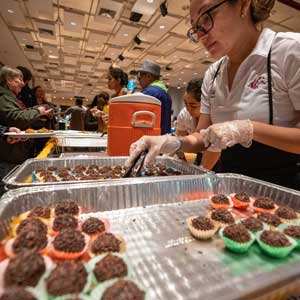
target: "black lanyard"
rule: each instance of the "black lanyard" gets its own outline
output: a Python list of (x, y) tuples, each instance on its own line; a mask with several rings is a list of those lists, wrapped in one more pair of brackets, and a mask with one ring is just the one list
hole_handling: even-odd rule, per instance
[[(270, 48), (267, 59), (267, 71), (268, 85), (268, 89), (269, 107), (269, 124), (272, 125), (273, 125), (273, 103), (272, 84), (271, 65), (271, 58), (272, 48)], [(213, 87), (214, 82), (216, 79), (217, 75), (218, 75), (222, 64), (224, 60), (225, 59), (222, 59), (218, 66), (213, 78), (212, 85), (212, 89)]]

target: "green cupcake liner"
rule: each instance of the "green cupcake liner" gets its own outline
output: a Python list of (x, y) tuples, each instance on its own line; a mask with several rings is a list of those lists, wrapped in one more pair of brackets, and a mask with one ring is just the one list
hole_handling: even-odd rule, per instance
[[(284, 229), (290, 226), (300, 226), (300, 224), (281, 224), (280, 226), (279, 224), (278, 230), (282, 232), (283, 233), (284, 233)], [(288, 236), (289, 235), (285, 235), (287, 236), (294, 240), (294, 242), (295, 240), (297, 244), (296, 247), (298, 249), (300, 249), (300, 239)]]
[(220, 228), (222, 229), (219, 232), (219, 234), (222, 240), (223, 240), (226, 247), (233, 252), (238, 253), (246, 253), (254, 242), (255, 242), (255, 237), (253, 233), (249, 231), (248, 231), (251, 237), (250, 241), (249, 241), (245, 243), (239, 243), (228, 238), (223, 235), (224, 228)]
[(297, 242), (293, 239), (288, 236), (286, 236), (291, 244), (290, 246), (284, 247), (274, 247), (267, 244), (262, 241), (261, 241), (260, 237), (262, 233), (261, 231), (257, 238), (257, 241), (261, 249), (268, 255), (275, 258), (283, 258), (289, 255), (292, 251), (297, 245)]
[[(90, 300), (98, 300), (102, 298), (103, 294), (107, 288), (113, 285), (118, 279), (113, 279), (100, 284), (91, 292), (90, 296)], [(147, 293), (145, 288), (135, 281), (130, 279), (130, 281), (134, 282), (138, 287), (141, 290), (145, 292), (145, 296), (144, 300), (150, 300), (149, 297), (148, 293)]]
[(82, 294), (79, 295), (75, 294), (77, 295), (73, 295), (61, 296), (54, 299), (57, 300), (70, 300), (75, 298), (75, 297), (81, 300), (90, 300), (90, 297), (86, 295), (82, 295)]

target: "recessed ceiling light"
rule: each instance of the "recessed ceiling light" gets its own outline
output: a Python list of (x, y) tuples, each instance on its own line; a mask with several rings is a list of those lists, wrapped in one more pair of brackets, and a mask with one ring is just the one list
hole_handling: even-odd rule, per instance
[(182, 71), (181, 74), (184, 74), (184, 71)]
[(198, 75), (197, 71), (196, 73), (195, 71), (194, 75)]
[(184, 85), (188, 84), (186, 83), (188, 82), (184, 82)]
[(147, 3), (153, 3), (154, 0), (147, 0)]
[(179, 90), (182, 88), (179, 86), (176, 88)]
[(14, 14), (13, 13), (15, 12), (13, 10), (9, 9), (8, 8), (8, 13)]
[(75, 22), (70, 22), (70, 25), (75, 26), (78, 24)]
[(130, 35), (128, 33), (124, 33), (123, 36), (128, 37)]
[(57, 59), (59, 57), (54, 55), (49, 55), (48, 57), (52, 59)]
[(170, 46), (174, 45), (171, 43), (166, 44), (169, 46)]
[(57, 96), (53, 96), (54, 100), (56, 97)]
[(165, 25), (160, 25), (160, 29), (165, 29)]
[(64, 99), (64, 97), (61, 98)]
[(182, 78), (179, 78), (179, 81), (182, 81)]

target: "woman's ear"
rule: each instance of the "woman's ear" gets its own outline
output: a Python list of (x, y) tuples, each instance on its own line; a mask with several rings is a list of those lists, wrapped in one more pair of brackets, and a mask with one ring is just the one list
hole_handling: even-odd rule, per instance
[(247, 15), (249, 10), (250, 10), (251, 0), (241, 0), (241, 7), (240, 12), (240, 16), (243, 20)]

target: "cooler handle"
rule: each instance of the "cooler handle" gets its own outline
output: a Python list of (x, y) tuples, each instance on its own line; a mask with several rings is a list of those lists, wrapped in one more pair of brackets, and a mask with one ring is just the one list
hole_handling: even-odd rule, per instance
[[(154, 128), (156, 121), (156, 116), (153, 112), (147, 111), (138, 111), (133, 114), (131, 123), (133, 127), (148, 128)], [(152, 122), (150, 123), (145, 121), (139, 122), (137, 124), (136, 120), (139, 115), (148, 115), (152, 118)]]

